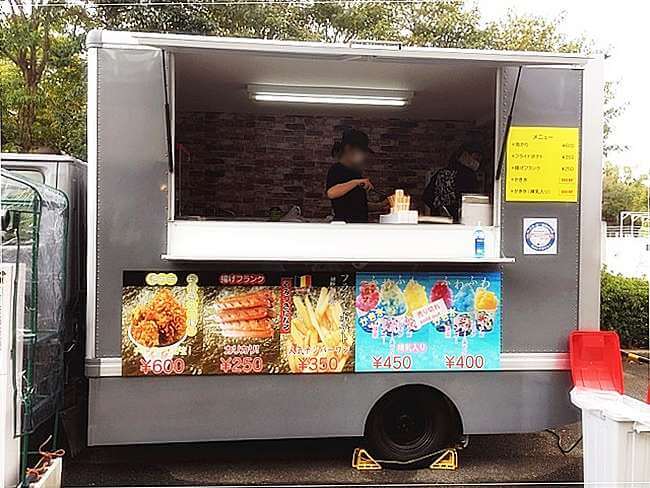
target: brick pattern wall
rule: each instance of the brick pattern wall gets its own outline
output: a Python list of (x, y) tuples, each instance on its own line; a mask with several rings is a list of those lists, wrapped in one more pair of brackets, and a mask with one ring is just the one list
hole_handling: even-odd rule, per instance
[[(377, 189), (388, 195), (399, 187), (411, 194), (414, 208), (421, 208), (420, 196), (424, 189), (425, 175), (434, 168), (445, 166), (452, 152), (466, 140), (490, 141), (492, 137), (492, 127), (477, 128), (474, 123), (458, 121), (411, 120), (311, 116), (188, 112), (176, 114), (176, 141), (184, 145), (191, 153), (191, 161), (182, 163), (177, 173), (177, 207), (183, 216), (224, 217), (231, 213), (238, 217), (261, 219), (267, 218), (271, 207), (288, 208), (293, 205), (300, 205), (304, 218), (321, 219), (330, 214), (331, 206), (324, 193), (326, 174), (333, 161), (330, 154), (332, 145), (344, 127), (354, 127), (366, 132), (376, 153), (371, 157), (366, 173)], [(493, 148), (485, 146), (485, 156), (491, 156)]]

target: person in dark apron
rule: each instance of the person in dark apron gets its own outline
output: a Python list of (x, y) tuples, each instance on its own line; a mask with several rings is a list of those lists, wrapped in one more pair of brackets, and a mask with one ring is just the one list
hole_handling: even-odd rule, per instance
[(432, 215), (449, 217), (453, 218), (454, 222), (458, 223), (462, 196), (464, 194), (480, 192), (480, 185), (478, 175), (482, 154), (480, 146), (476, 144), (464, 144), (452, 155), (447, 166), (437, 171), (432, 177), (424, 191), (422, 198), (424, 202), (432, 211)]
[(331, 202), (335, 221), (341, 221), (349, 223), (368, 223), (368, 212), (387, 209), (389, 203), (385, 200), (376, 203), (368, 201), (367, 192), (374, 188), (370, 180), (362, 175), (369, 154), (373, 153), (369, 146), (368, 136), (362, 131), (354, 129), (346, 129), (343, 133), (341, 139), (335, 142), (332, 149), (332, 156), (337, 160), (329, 169), (326, 181), (326, 193)]

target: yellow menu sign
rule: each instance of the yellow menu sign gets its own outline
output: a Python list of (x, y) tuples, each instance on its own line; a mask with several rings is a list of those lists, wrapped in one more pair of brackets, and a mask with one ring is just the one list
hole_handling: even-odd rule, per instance
[(506, 171), (506, 201), (577, 202), (578, 198), (579, 164), (579, 128), (541, 127), (518, 127), (514, 126), (510, 129), (507, 148)]

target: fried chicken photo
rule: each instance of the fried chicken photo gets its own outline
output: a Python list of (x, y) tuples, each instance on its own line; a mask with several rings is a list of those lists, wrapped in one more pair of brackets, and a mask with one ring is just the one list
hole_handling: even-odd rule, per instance
[(138, 307), (131, 316), (131, 332), (134, 339), (140, 344), (146, 347), (166, 346), (179, 341), (185, 334), (187, 326), (187, 316), (185, 307), (180, 304), (168, 288), (162, 288), (157, 291), (155, 295), (146, 305)]

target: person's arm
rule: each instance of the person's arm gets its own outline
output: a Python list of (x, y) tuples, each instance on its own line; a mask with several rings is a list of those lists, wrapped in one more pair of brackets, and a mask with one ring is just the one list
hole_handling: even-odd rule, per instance
[(331, 187), (327, 191), (327, 197), (332, 200), (335, 199), (340, 198), (345, 195), (358, 186), (361, 186), (365, 189), (372, 189), (372, 185), (368, 179), (355, 179), (342, 183), (337, 184)]

